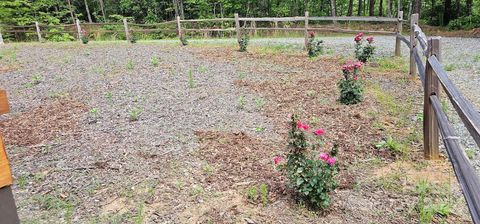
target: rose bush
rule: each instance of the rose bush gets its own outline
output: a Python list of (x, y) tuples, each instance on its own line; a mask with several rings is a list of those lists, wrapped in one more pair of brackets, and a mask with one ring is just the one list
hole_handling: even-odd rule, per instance
[(298, 194), (306, 203), (314, 208), (327, 208), (330, 204), (330, 193), (335, 190), (338, 184), (334, 178), (338, 172), (337, 153), (336, 145), (327, 153), (322, 153), (318, 154), (319, 149), (325, 146), (322, 138), (325, 133), (324, 129), (320, 129), (310, 132), (310, 126), (298, 120), (296, 116), (292, 114), (291, 121), (291, 128), (289, 132), (289, 136), (288, 147), (289, 151), (285, 160), (280, 156), (276, 156), (272, 159), (277, 168), (285, 174), (288, 179), (288, 186), (294, 189)]
[(357, 34), (354, 38), (355, 44), (355, 57), (360, 61), (364, 63), (365, 63), (372, 58), (374, 54), (375, 48), (373, 45), (374, 39), (372, 36), (367, 37), (366, 40), (367, 43), (365, 43), (364, 38), (364, 32), (363, 34), (362, 32)]
[(321, 54), (323, 54), (324, 47), (323, 44), (323, 40), (316, 40), (315, 36), (315, 32), (311, 31), (308, 34), (309, 37), (307, 47), (308, 52), (308, 56), (311, 58), (316, 57)]
[(353, 63), (348, 61), (342, 68), (343, 78), (337, 84), (340, 91), (340, 96), (339, 101), (343, 104), (348, 105), (357, 104), (363, 100), (363, 91), (364, 93), (363, 81), (361, 78), (359, 73), (363, 65), (363, 63), (359, 61)]

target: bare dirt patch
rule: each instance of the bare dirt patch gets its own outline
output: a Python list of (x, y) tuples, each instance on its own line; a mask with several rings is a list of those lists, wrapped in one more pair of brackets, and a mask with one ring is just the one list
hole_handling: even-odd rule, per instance
[(59, 137), (76, 133), (78, 131), (80, 119), (82, 115), (86, 110), (86, 106), (83, 104), (70, 99), (61, 99), (36, 108), (30, 111), (27, 111), (0, 121), (0, 130), (3, 134), (5, 136), (6, 144), (21, 146), (29, 146), (38, 144)]

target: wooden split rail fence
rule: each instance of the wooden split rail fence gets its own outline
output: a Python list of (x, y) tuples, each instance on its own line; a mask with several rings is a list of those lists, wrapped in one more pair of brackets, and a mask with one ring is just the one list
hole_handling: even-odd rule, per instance
[[(70, 33), (75, 32), (75, 35), (79, 41), (82, 36), (82, 26), (123, 25), (126, 39), (128, 40), (132, 37), (132, 32), (152, 32), (156, 31), (169, 32), (175, 32), (179, 38), (187, 32), (235, 32), (238, 40), (240, 38), (242, 30), (253, 31), (254, 34), (261, 30), (280, 31), (297, 31), (304, 32), (305, 40), (305, 46), (307, 43), (309, 30), (310, 31), (353, 33), (361, 32), (384, 35), (396, 35), (402, 32), (403, 17), (403, 13), (399, 12), (398, 18), (382, 17), (319, 17), (309, 16), (308, 10), (304, 16), (289, 17), (253, 18), (242, 18), (236, 12), (233, 18), (197, 19), (182, 19), (177, 16), (175, 21), (169, 21), (161, 23), (143, 24), (128, 23), (126, 19), (123, 19), (123, 23), (87, 23), (81, 24), (77, 18), (75, 24), (57, 25), (42, 25), (37, 22), (33, 25), (21, 26), (4, 26), (11, 28), (1, 31), (4, 33), (36, 33), (38, 41), (44, 40), (42, 34), (55, 33)], [(344, 29), (337, 27), (321, 27), (308, 25), (313, 21), (331, 21), (335, 23), (338, 21), (376, 22), (387, 22), (396, 24), (392, 31), (376, 30), (378, 31)], [(234, 22), (232, 27), (196, 28), (185, 28), (181, 26), (183, 25), (203, 22)], [(304, 22), (304, 27), (279, 27), (279, 22)], [(275, 26), (263, 27), (257, 27), (257, 22), (269, 22)], [(396, 40), (395, 55), (400, 56), (400, 40)], [(43, 28), (49, 29), (54, 28), (67, 29), (70, 31), (58, 30), (54, 32), (42, 31)], [(160, 26), (174, 24), (176, 28), (144, 28), (151, 27)], [(129, 29), (129, 26), (144, 27), (141, 29)], [(2, 35), (0, 31), (0, 43), (3, 43)], [(103, 30), (101, 32), (113, 32), (115, 31)], [(251, 25), (248, 28), (247, 23)], [(241, 24), (243, 21), (243, 27)]]
[[(418, 14), (412, 14), (410, 21), (410, 36), (409, 40), (400, 34), (397, 35), (397, 40), (403, 41), (407, 45), (410, 50), (410, 75), (416, 75), (417, 71), (424, 87), (424, 155), (426, 159), (438, 159), (440, 154), (439, 151), (439, 138), (441, 134), (444, 145), (455, 174), (460, 185), (474, 223), (480, 224), (480, 179), (467, 157), (460, 144), (460, 137), (455, 134), (454, 130), (449, 122), (440, 100), (441, 86), (465, 126), (476, 143), (480, 148), (480, 114), (468, 100), (463, 95), (450, 79), (440, 63), (441, 59), (441, 37), (427, 37), (422, 30), (418, 23), (419, 19)], [(422, 57), (426, 60), (424, 64)]]

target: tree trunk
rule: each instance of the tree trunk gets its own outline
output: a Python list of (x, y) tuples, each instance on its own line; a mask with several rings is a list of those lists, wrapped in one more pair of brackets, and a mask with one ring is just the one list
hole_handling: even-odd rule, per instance
[(69, 10), (71, 17), (73, 23), (75, 23), (75, 21), (76, 21), (73, 13), (73, 9), (71, 3), (71, 2), (72, 1), (68, 0), (67, 1), (69, 8)]
[(445, 0), (444, 8), (443, 23), (442, 25), (448, 25), (449, 22), (452, 18), (452, 11), (451, 0)]
[(175, 11), (175, 20), (177, 16), (179, 16), (178, 4), (178, 0), (173, 0), (173, 3)]
[(353, 14), (353, 0), (349, 0), (349, 3), (347, 16), (352, 16)]
[(375, 0), (369, 0), (369, 16), (374, 16), (375, 6)]
[(87, 0), (84, 0), (84, 2), (88, 18), (89, 22), (89, 23), (93, 23), (90, 13), (88, 5)]
[(178, 0), (179, 4), (179, 11), (181, 19), (185, 19), (184, 11), (184, 7), (183, 0)]
[(98, 0), (99, 2), (102, 13), (103, 19), (105, 23), (106, 21), (106, 16), (104, 6), (104, 1), (102, 0)]
[(419, 14), (419, 17), (420, 19), (421, 5), (422, 4), (421, 0), (415, 0), (413, 7), (413, 13), (415, 13)]
[(336, 16), (336, 0), (330, 0), (331, 4), (331, 16), (334, 17)]
[(381, 18), (383, 15), (383, 0), (380, 0), (379, 5), (379, 14), (378, 14)]
[(461, 9), (461, 5), (460, 0), (456, 0), (456, 7), (455, 18), (457, 18), (461, 16), (460, 9)]
[(392, 0), (388, 0), (387, 3), (387, 16), (391, 18), (392, 16), (392, 5), (393, 7), (392, 2)]
[(467, 0), (466, 3), (467, 11), (467, 15), (469, 16), (473, 15), (472, 14), (473, 0)]
[(361, 16), (362, 14), (362, 4), (363, 0), (359, 0), (358, 3), (358, 7), (357, 16)]

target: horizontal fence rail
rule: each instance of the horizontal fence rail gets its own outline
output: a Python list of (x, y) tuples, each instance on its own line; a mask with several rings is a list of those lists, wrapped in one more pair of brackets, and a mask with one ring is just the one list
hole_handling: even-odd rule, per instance
[[(410, 40), (398, 33), (397, 40), (404, 42), (406, 46), (410, 49), (410, 74), (415, 76), (418, 68), (418, 73), (424, 87), (424, 150), (425, 158), (430, 159), (435, 159), (439, 158), (439, 146), (438, 142), (440, 133), (441, 134), (444, 145), (455, 174), (460, 185), (472, 218), (474, 223), (480, 224), (480, 179), (461, 147), (460, 138), (455, 133), (449, 122), (446, 114), (439, 99), (440, 87), (443, 89), (468, 131), (475, 141), (478, 147), (480, 147), (480, 114), (471, 103), (463, 95), (450, 79), (440, 63), (441, 54), (440, 51), (440, 37), (427, 38), (418, 24), (418, 14), (412, 14), (410, 21)], [(425, 65), (421, 57), (418, 51), (417, 44), (420, 46), (422, 53), (425, 57)]]
[[(308, 31), (338, 32), (343, 33), (355, 33), (360, 32), (383, 35), (395, 35), (401, 32), (403, 20), (401, 15), (397, 18), (381, 17), (362, 17), (348, 16), (334, 17), (330, 16), (322, 17), (310, 17), (306, 11), (304, 16), (286, 17), (266, 17), (258, 18), (254, 17), (248, 18), (243, 18), (237, 15), (233, 18), (192, 19), (182, 19), (177, 17), (175, 20), (148, 24), (142, 24), (128, 23), (124, 18), (123, 22), (95, 23), (82, 23), (78, 20), (73, 24), (54, 25), (44, 24), (40, 24), (20, 26), (2, 26), (2, 32), (16, 35), (21, 34), (28, 35), (37, 33), (38, 41), (42, 41), (45, 36), (56, 34), (73, 34), (79, 41), (82, 37), (82, 30), (90, 30), (96, 27), (100, 29), (92, 31), (95, 35), (102, 34), (122, 34), (129, 41), (132, 37), (134, 33), (146, 33), (157, 32), (174, 33), (179, 37), (183, 36), (187, 32), (201, 32), (205, 33), (212, 32), (235, 32), (238, 40), (243, 29), (252, 32), (256, 35), (258, 31), (288, 31), (303, 31), (306, 40), (308, 37)], [(396, 31), (363, 30), (345, 29), (335, 26), (336, 21), (369, 22), (379, 22), (396, 23)], [(327, 27), (309, 26), (309, 21), (329, 21), (334, 22), (334, 27)], [(194, 27), (183, 27), (187, 25), (199, 24), (201, 23), (214, 23), (221, 24), (210, 27), (204, 27), (200, 28)], [(283, 22), (303, 22), (303, 27), (278, 26)], [(257, 27), (257, 22), (271, 22), (275, 26)], [(396, 43), (395, 55), (400, 56), (400, 44)], [(305, 41), (305, 48), (308, 42)], [(246, 23), (250, 24), (249, 28)]]

